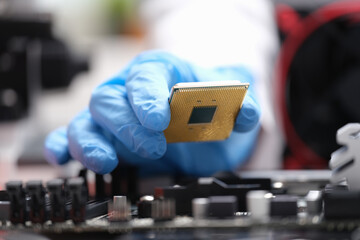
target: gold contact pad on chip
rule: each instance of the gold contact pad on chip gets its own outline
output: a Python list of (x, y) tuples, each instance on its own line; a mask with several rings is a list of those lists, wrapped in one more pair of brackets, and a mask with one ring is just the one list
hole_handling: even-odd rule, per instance
[[(171, 112), (171, 120), (169, 126), (164, 132), (166, 138), (168, 143), (180, 142), (211, 141), (223, 140), (229, 137), (233, 129), (236, 118), (240, 110), (249, 85), (248, 83), (241, 83), (238, 81), (226, 81), (228, 85), (222, 86), (180, 87), (174, 86), (169, 100)], [(194, 109), (197, 110), (196, 108), (203, 108), (207, 111), (202, 112), (213, 112), (212, 119), (209, 123), (189, 123), (193, 113)]]

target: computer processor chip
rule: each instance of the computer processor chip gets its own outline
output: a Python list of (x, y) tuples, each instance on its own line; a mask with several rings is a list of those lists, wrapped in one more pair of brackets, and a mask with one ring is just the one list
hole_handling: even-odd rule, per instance
[(171, 111), (171, 120), (169, 126), (164, 132), (168, 143), (181, 142), (208, 141), (212, 141), (223, 140), (229, 137), (233, 129), (236, 118), (240, 110), (249, 85), (249, 83), (242, 83), (236, 80), (230, 81), (208, 82), (199, 82), (181, 83), (177, 84), (173, 87), (169, 98), (169, 102)]

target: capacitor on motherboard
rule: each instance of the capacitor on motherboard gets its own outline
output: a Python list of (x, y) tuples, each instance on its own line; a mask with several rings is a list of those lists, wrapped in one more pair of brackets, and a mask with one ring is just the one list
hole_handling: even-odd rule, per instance
[(208, 215), (209, 203), (209, 199), (207, 198), (196, 198), (192, 200), (192, 216), (196, 219), (203, 219), (207, 217)]
[(113, 221), (125, 221), (129, 219), (130, 215), (130, 205), (127, 200), (127, 197), (125, 196), (115, 196), (114, 195), (113, 200), (111, 207), (109, 208), (111, 212), (110, 216), (110, 220)]
[(251, 217), (254, 219), (265, 219), (269, 217), (271, 199), (273, 196), (272, 194), (266, 191), (260, 190), (254, 190), (256, 191), (251, 191), (247, 193), (246, 199), (247, 205), (247, 211), (251, 213)]

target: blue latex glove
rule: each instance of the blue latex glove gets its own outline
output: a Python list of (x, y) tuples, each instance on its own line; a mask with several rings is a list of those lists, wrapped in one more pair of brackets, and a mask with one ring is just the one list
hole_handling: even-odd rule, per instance
[[(89, 109), (82, 112), (76, 116), (66, 129), (62, 128), (54, 131), (47, 138), (45, 142), (45, 156), (52, 163), (65, 164), (71, 157), (80, 161), (85, 167), (102, 174), (112, 171), (118, 164), (118, 157), (128, 163), (139, 166), (142, 175), (167, 173), (165, 174), (185, 174), (197, 176), (207, 176), (221, 170), (233, 170), (248, 158), (255, 147), (259, 128), (260, 109), (255, 96), (252, 76), (244, 68), (237, 66), (206, 69), (194, 66), (168, 53), (157, 51), (148, 51), (135, 58), (119, 75), (96, 88), (91, 99)], [(250, 83), (250, 87), (240, 112), (236, 120), (234, 130), (229, 138), (223, 141), (209, 142), (175, 143), (167, 144), (163, 132), (167, 127), (170, 121), (170, 110), (168, 100), (171, 87), (175, 84), (181, 82), (216, 81), (234, 79)]]

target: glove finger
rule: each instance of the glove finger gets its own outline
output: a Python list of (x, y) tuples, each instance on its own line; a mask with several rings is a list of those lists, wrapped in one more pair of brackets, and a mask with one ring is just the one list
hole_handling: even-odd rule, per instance
[(170, 121), (170, 109), (168, 101), (169, 95), (169, 89), (175, 84), (179, 82), (191, 82), (196, 81), (192, 68), (189, 64), (178, 58), (168, 53), (160, 51), (148, 51), (136, 57), (129, 71), (126, 81), (126, 85), (129, 101), (135, 113), (141, 124), (147, 128), (158, 131), (162, 131), (166, 129)]
[(163, 132), (155, 131), (142, 126), (135, 114), (128, 101), (126, 91), (124, 86), (116, 85), (103, 85), (96, 89), (93, 93), (90, 103), (90, 111), (95, 121), (102, 127), (110, 132), (127, 147), (129, 151), (137, 154), (142, 157), (152, 159), (157, 159), (164, 155), (166, 151), (166, 140)]
[(254, 129), (258, 124), (259, 123), (260, 115), (260, 109), (258, 105), (253, 98), (252, 95), (247, 95), (244, 100), (243, 105), (236, 119), (234, 130), (238, 132), (247, 132)]
[(143, 126), (156, 131), (162, 131), (166, 129), (170, 121), (170, 109), (168, 100), (169, 96), (168, 82), (171, 77), (169, 70), (165, 67), (163, 63), (151, 62), (139, 64), (132, 67), (126, 82), (126, 85), (129, 101), (138, 119)]
[(104, 174), (110, 172), (117, 166), (118, 162), (117, 156), (113, 146), (110, 142), (101, 132), (100, 127), (96, 125), (91, 116), (88, 110), (85, 111), (76, 116), (74, 120), (70, 123), (68, 129), (67, 134), (69, 145), (69, 151), (73, 158), (78, 160), (87, 168), (97, 173)]
[(62, 127), (55, 130), (49, 134), (45, 140), (44, 147), (44, 155), (48, 162), (54, 164), (60, 164), (60, 165), (64, 164), (68, 162), (70, 158), (70, 155), (68, 151), (68, 142), (66, 134), (66, 130), (67, 131), (65, 127)]

